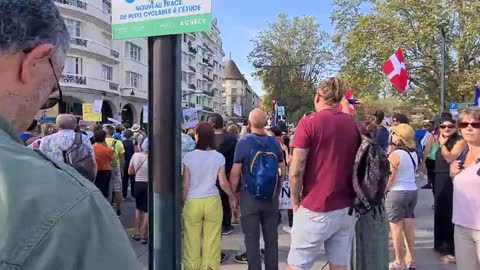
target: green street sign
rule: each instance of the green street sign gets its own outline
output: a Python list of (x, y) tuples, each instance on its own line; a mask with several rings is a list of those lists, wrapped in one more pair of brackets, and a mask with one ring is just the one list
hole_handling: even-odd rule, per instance
[(168, 35), (193, 32), (207, 31), (211, 30), (211, 0), (176, 0), (172, 1), (162, 0), (112, 0), (112, 39), (124, 39), (144, 37)]

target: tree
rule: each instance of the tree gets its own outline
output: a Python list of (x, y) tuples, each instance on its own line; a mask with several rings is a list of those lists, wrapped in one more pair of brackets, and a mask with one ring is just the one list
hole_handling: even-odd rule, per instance
[(286, 107), (286, 112), (290, 119), (295, 120), (301, 117), (304, 113), (313, 109), (313, 90), (328, 67), (333, 57), (330, 46), (330, 37), (326, 32), (321, 30), (314, 17), (295, 17), (291, 19), (284, 13), (278, 15), (277, 21), (268, 24), (268, 28), (261, 32), (252, 40), (254, 47), (249, 56), (249, 60), (255, 67), (266, 66), (277, 66), (269, 68), (259, 68), (254, 75), (261, 79), (263, 83), (265, 95), (263, 99), (265, 109), (272, 110), (271, 102), (273, 98), (277, 98), (279, 104)]
[[(480, 1), (468, 0), (388, 0), (356, 1), (334, 0), (335, 8), (331, 18), (335, 24), (337, 32), (333, 40), (341, 56), (340, 73), (360, 95), (380, 96), (384, 95), (400, 97), (403, 101), (424, 105), (434, 112), (439, 110), (439, 94), (441, 70), (441, 33), (437, 26), (443, 21), (447, 22), (446, 40), (447, 44), (446, 65), (447, 83), (446, 87), (447, 101), (469, 102), (473, 101), (473, 91), (480, 69), (480, 34), (478, 30), (480, 26)], [(398, 46), (403, 48), (410, 80), (409, 88), (404, 95), (398, 95), (390, 86), (382, 71), (383, 64)], [(361, 5), (370, 5), (368, 12), (361, 12)]]

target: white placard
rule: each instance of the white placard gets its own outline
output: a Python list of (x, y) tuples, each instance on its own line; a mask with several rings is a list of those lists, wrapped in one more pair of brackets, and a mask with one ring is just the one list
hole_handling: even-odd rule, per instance
[(193, 128), (199, 123), (198, 116), (198, 110), (195, 108), (189, 108), (183, 110), (183, 123), (182, 128), (184, 129)]
[(143, 123), (148, 123), (149, 113), (148, 109), (148, 105), (144, 106), (143, 107)]
[(103, 100), (94, 100), (92, 110), (93, 113), (101, 113), (103, 104)]
[(290, 198), (291, 194), (290, 192), (289, 181), (287, 180), (288, 181), (283, 181), (283, 185), (281, 191), (279, 199), (279, 209), (291, 209), (291, 202)]

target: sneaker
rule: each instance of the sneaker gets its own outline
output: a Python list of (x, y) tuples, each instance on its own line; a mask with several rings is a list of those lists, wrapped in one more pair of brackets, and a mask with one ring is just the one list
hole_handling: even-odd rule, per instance
[(119, 209), (116, 211), (117, 217), (122, 217), (123, 216), (123, 212)]
[(226, 253), (222, 252), (221, 251), (221, 256), (220, 260), (221, 258), (220, 263), (221, 263), (225, 262), (228, 258), (228, 255)]
[(292, 228), (288, 226), (286, 226), (286, 225), (282, 227), (283, 231), (289, 234), (291, 234), (291, 232)]
[(242, 264), (248, 264), (248, 260), (247, 257), (246, 252), (243, 253), (239, 255), (236, 255), (234, 258), (235, 262)]
[(228, 235), (234, 232), (234, 228), (231, 224), (230, 226), (222, 226), (222, 235)]

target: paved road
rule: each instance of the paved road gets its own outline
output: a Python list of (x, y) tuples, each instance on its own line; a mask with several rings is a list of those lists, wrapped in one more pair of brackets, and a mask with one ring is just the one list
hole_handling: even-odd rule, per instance
[[(416, 241), (415, 254), (419, 270), (456, 270), (455, 264), (443, 265), (439, 262), (439, 255), (433, 251), (433, 211), (431, 207), (433, 200), (431, 190), (420, 190), (419, 197), (419, 201), (416, 210)], [(222, 238), (222, 248), (231, 256), (221, 267), (222, 270), (246, 270), (248, 266), (235, 263), (232, 257), (244, 248), (243, 243), (243, 236), (240, 227), (236, 226), (235, 232), (231, 235)], [(286, 258), (288, 254), (290, 240), (290, 236), (281, 230), (282, 224), (279, 228), (279, 247), (280, 269), (286, 269)], [(134, 215), (134, 202), (124, 202), (124, 209), (125, 215), (121, 219), (127, 231), (132, 231), (129, 228), (133, 227)], [(132, 241), (133, 246), (143, 264), (146, 265), (148, 256), (147, 247), (139, 244), (138, 242)], [(324, 252), (312, 269), (321, 269), (325, 262)], [(283, 222), (285, 225), (287, 215), (283, 214)], [(424, 184), (420, 180), (419, 185)]]

